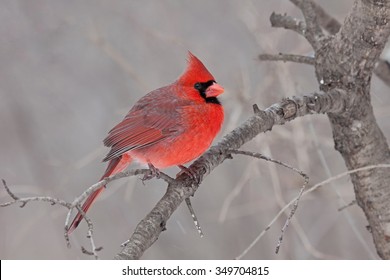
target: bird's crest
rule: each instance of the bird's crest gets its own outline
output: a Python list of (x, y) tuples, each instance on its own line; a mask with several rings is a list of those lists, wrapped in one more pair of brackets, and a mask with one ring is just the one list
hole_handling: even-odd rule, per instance
[(194, 55), (189, 51), (188, 52), (187, 63), (188, 61), (187, 67), (185, 71), (178, 80), (179, 83), (192, 86), (196, 83), (199, 82), (206, 82), (212, 80), (214, 80), (214, 78), (201, 61)]

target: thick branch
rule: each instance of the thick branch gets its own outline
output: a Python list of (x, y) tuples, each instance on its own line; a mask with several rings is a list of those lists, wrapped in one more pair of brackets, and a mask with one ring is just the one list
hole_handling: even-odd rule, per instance
[(197, 181), (201, 182), (203, 178), (230, 156), (228, 150), (237, 149), (260, 133), (271, 130), (274, 125), (282, 124), (295, 118), (309, 114), (316, 113), (327, 113), (329, 112), (338, 113), (343, 111), (347, 105), (347, 96), (344, 91), (334, 90), (326, 94), (316, 93), (308, 96), (287, 98), (263, 111), (259, 111), (240, 126), (225, 136), (217, 145), (212, 147), (189, 167), (193, 175), (198, 178), (193, 178), (186, 173), (181, 174), (177, 179), (170, 183), (165, 194), (152, 210), (137, 226), (134, 232), (127, 243), (122, 250), (115, 258), (118, 259), (139, 259), (145, 251), (154, 243), (165, 228), (166, 223), (172, 214), (186, 198), (192, 196), (199, 187), (192, 182)]
[[(369, 165), (385, 164), (390, 162), (390, 151), (386, 140), (376, 121), (370, 101), (370, 83), (372, 74), (376, 66), (375, 73), (386, 83), (390, 85), (390, 71), (388, 63), (383, 61), (377, 63), (380, 55), (384, 48), (390, 34), (390, 0), (355, 0), (352, 10), (341, 25), (312, 0), (291, 0), (302, 12), (305, 19), (306, 28), (305, 37), (313, 47), (315, 51), (315, 69), (320, 88), (326, 92), (338, 88), (343, 88), (350, 98), (349, 103), (343, 112), (328, 114), (332, 127), (336, 150), (340, 152), (350, 170)], [(355, 190), (357, 202), (365, 213), (371, 229), (377, 251), (380, 257), (390, 259), (390, 195), (390, 173), (378, 169), (362, 172), (351, 175)], [(322, 32), (320, 25), (333, 35), (325, 37)]]
[[(317, 16), (318, 23), (327, 31), (331, 34), (334, 35), (339, 32), (341, 27), (341, 23), (336, 19), (330, 15), (319, 5), (315, 1), (310, 0), (316, 12)], [(380, 59), (377, 64), (375, 68), (374, 72), (377, 76), (379, 78), (388, 86), (390, 86), (390, 69), (389, 64), (386, 60)]]
[(317, 20), (317, 15), (312, 1), (308, 0), (289, 0), (294, 4), (301, 10), (304, 17), (305, 18), (306, 28), (305, 36), (308, 41), (312, 46), (314, 50), (316, 50), (321, 47), (321, 39), (324, 35), (319, 24)]
[[(285, 14), (272, 13), (270, 17), (271, 26), (278, 28), (283, 28), (294, 31), (303, 36), (310, 42), (310, 39), (307, 38), (306, 29), (306, 22), (301, 21)], [(306, 2), (309, 2), (316, 15), (316, 21), (319, 23), (315, 25), (320, 26), (326, 30), (329, 34), (334, 35), (340, 31), (341, 25), (338, 21), (324, 10), (320, 5), (315, 2), (311, 0), (306, 0)], [(386, 85), (390, 86), (390, 70), (389, 63), (385, 60), (381, 59), (378, 62), (374, 72)], [(295, 58), (291, 59), (279, 59), (275, 56), (267, 59), (260, 58), (261, 60), (280, 61), (285, 61), (300, 62), (310, 64), (312, 63), (309, 61), (304, 62), (302, 61), (295, 61)], [(296, 5), (301, 9), (305, 8), (303, 7), (303, 1), (299, 0), (291, 0)], [(315, 30), (319, 30), (316, 27)]]
[[(390, 16), (390, 0), (356, 0), (351, 11), (345, 20), (338, 33), (323, 40), (316, 52), (316, 75), (322, 89), (326, 91), (336, 88), (343, 88), (350, 96), (350, 104), (344, 112), (335, 114), (328, 114), (331, 122), (336, 149), (341, 153), (349, 170), (356, 169), (363, 166), (390, 163), (390, 151), (386, 140), (376, 121), (370, 101), (370, 83), (372, 74), (379, 57), (388, 39), (390, 32), (389, 20)], [(389, 186), (390, 178), (390, 173), (379, 169), (374, 170), (361, 172), (351, 175), (352, 181), (354, 185), (357, 202), (365, 213), (371, 229), (377, 251), (380, 257), (390, 259), (390, 190)], [(311, 0), (293, 2), (306, 2)]]

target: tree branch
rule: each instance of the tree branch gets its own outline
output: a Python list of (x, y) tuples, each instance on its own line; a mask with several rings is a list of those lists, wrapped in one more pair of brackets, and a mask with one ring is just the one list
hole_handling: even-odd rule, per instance
[[(359, 172), (364, 171), (376, 169), (386, 169), (390, 168), (390, 164), (380, 164), (378, 165), (373, 165), (367, 166), (352, 170), (347, 171), (327, 179), (314, 185), (302, 193), (301, 197), (303, 197), (312, 192), (325, 185), (349, 175)], [(243, 252), (238, 256), (234, 259), (241, 259), (252, 249), (271, 227), (282, 214), (291, 206), (296, 202), (299, 196), (293, 199), (288, 203), (280, 210), (266, 227), (259, 234)], [(339, 209), (340, 212), (343, 209)]]
[[(354, 185), (357, 203), (363, 210), (369, 222), (377, 252), (381, 258), (390, 258), (390, 173), (381, 168), (367, 168), (371, 167), (388, 167), (390, 160), (390, 151), (386, 140), (375, 119), (370, 101), (370, 83), (373, 70), (384, 81), (390, 85), (390, 69), (387, 62), (376, 63), (390, 35), (390, 0), (355, 0), (353, 8), (347, 16), (343, 25), (329, 15), (317, 4), (310, 0), (289, 0), (302, 10), (306, 22), (302, 22), (285, 15), (271, 14), (271, 22), (274, 27), (282, 27), (296, 32), (305, 37), (315, 51), (315, 58), (292, 55), (264, 55), (260, 57), (270, 60), (279, 60), (301, 62), (314, 65), (318, 81), (323, 92), (304, 96), (287, 98), (262, 111), (255, 106), (255, 114), (240, 126), (225, 136), (217, 145), (212, 147), (189, 167), (189, 172), (184, 172), (175, 179), (163, 174), (162, 178), (168, 183), (167, 191), (153, 209), (138, 225), (121, 252), (114, 258), (119, 259), (138, 259), (154, 243), (165, 228), (167, 221), (180, 204), (195, 193), (203, 179), (226, 159), (230, 158), (231, 151), (239, 148), (259, 134), (272, 129), (273, 125), (281, 125), (298, 117), (316, 113), (326, 113), (331, 123), (336, 148), (343, 157)], [(20, 202), (22, 208), (30, 201), (43, 201), (61, 205), (69, 209), (65, 226), (66, 231), (73, 207), (83, 213), (79, 205), (91, 192), (115, 179), (138, 174), (144, 174), (150, 170), (132, 170), (107, 178), (92, 186), (71, 203), (51, 197), (36, 197), (20, 198), (14, 195), (3, 179), (4, 189), (13, 200), (0, 205), (4, 207)], [(98, 247), (94, 244), (92, 222), (84, 214), (84, 218), (88, 224), (88, 236), (91, 240), (92, 253), (84, 249), (85, 253), (97, 256)], [(327, 30), (332, 36), (326, 36), (320, 27)], [(69, 241), (65, 232), (65, 238)]]
[[(90, 194), (102, 186), (107, 184), (112, 181), (125, 177), (134, 176), (142, 174), (148, 176), (151, 174), (151, 170), (147, 169), (136, 169), (118, 173), (110, 177), (105, 178), (99, 182), (93, 185), (86, 190), (71, 203), (65, 201), (60, 199), (46, 196), (39, 196), (20, 198), (14, 194), (8, 186), (5, 180), (1, 179), (7, 194), (14, 200), (0, 204), (0, 207), (7, 207), (17, 203), (21, 203), (20, 207), (24, 207), (27, 203), (35, 201), (42, 202), (48, 202), (52, 205), (60, 205), (68, 209), (67, 217), (65, 219), (64, 236), (68, 247), (70, 247), (70, 243), (68, 234), (68, 230), (70, 218), (72, 212), (75, 207), (79, 212), (83, 214), (83, 218), (86, 222), (88, 226), (88, 232), (87, 236), (90, 241), (91, 251), (89, 251), (82, 246), (82, 252), (89, 255), (93, 255), (97, 260), (98, 258), (97, 252), (101, 250), (102, 248), (95, 245), (93, 234), (93, 223), (86, 215), (83, 211), (80, 204)], [(160, 172), (159, 177), (169, 183), (173, 181), (173, 179), (164, 173)]]
[(260, 54), (258, 57), (260, 61), (279, 61), (288, 62), (286, 61), (312, 65), (314, 65), (315, 61), (316, 60), (312, 57), (299, 55), (288, 54), (284, 54), (281, 53), (277, 54)]
[(228, 150), (237, 149), (260, 133), (271, 130), (274, 125), (280, 125), (301, 116), (315, 113), (342, 112), (347, 105), (348, 96), (344, 92), (336, 89), (326, 94), (322, 93), (315, 93), (307, 96), (286, 98), (279, 103), (273, 105), (263, 111), (259, 111), (252, 117), (224, 137), (217, 145), (212, 147), (189, 167), (193, 176), (184, 173), (169, 184), (166, 192), (149, 214), (138, 224), (134, 232), (125, 246), (115, 259), (139, 259), (145, 251), (156, 241), (163, 230), (165, 230), (165, 225), (172, 214), (185, 199), (193, 195), (199, 186), (193, 182), (200, 182), (227, 158), (231, 157)]
[(305, 37), (306, 28), (306, 24), (303, 22), (299, 20), (285, 14), (284, 15), (275, 13), (272, 13), (270, 17), (271, 26), (277, 28), (285, 28), (285, 29), (294, 31), (301, 35)]
[(292, 208), (284, 225), (282, 228), (280, 237), (279, 238), (278, 243), (276, 247), (275, 253), (278, 254), (281, 245), (283, 240), (284, 233), (286, 230), (288, 226), (298, 207), (299, 201), (306, 187), (309, 182), (309, 176), (302, 171), (298, 169), (280, 161), (272, 159), (263, 155), (259, 153), (255, 153), (246, 151), (236, 150), (229, 150), (229, 153), (245, 155), (268, 161), (275, 163), (292, 170), (302, 176), (304, 180), (304, 182), (301, 188), (297, 197), (296, 198)]
[[(342, 27), (321, 8), (311, 0), (291, 0), (303, 13), (306, 26), (306, 38), (315, 50), (315, 71), (321, 89), (326, 92), (332, 91), (336, 88), (343, 89), (351, 97), (343, 112), (335, 113), (328, 113), (332, 128), (335, 147), (342, 155), (349, 170), (369, 165), (385, 164), (390, 162), (390, 151), (386, 139), (376, 121), (370, 100), (370, 87), (371, 77), (375, 67), (382, 67), (374, 72), (381, 74), (382, 80), (387, 83), (390, 79), (385, 73), (389, 73), (388, 64), (384, 62), (377, 64), (378, 59), (384, 48), (390, 34), (390, 0), (356, 0)], [(390, 195), (389, 183), (390, 173), (378, 169), (351, 174), (351, 178), (354, 185), (357, 203), (364, 211), (369, 222), (377, 252), (381, 258), (390, 259)], [(337, 32), (337, 34), (325, 37), (320, 29), (319, 23), (325, 24), (330, 32)]]
[[(240, 126), (225, 136), (219, 144), (211, 148), (189, 167), (189, 172), (183, 172), (178, 178), (174, 179), (161, 172), (160, 177), (169, 183), (166, 193), (153, 209), (137, 226), (135, 231), (121, 252), (117, 255), (115, 259), (137, 259), (141, 257), (145, 250), (151, 246), (165, 228), (166, 223), (171, 215), (183, 201), (193, 195), (199, 186), (196, 182), (199, 182), (226, 159), (231, 158), (230, 151), (237, 149), (260, 133), (271, 130), (274, 125), (281, 125), (298, 117), (315, 113), (341, 113), (348, 105), (348, 97), (344, 91), (336, 89), (327, 93), (314, 93), (309, 95), (286, 98), (262, 111), (254, 104), (255, 114)], [(79, 196), (71, 203), (48, 197), (20, 198), (13, 194), (4, 181), (4, 186), (13, 201), (2, 204), (0, 206), (4, 207), (19, 202), (24, 205), (31, 201), (45, 201), (55, 204), (59, 204), (69, 209), (65, 223), (65, 238), (69, 246), (69, 238), (67, 233), (71, 212), (75, 207), (82, 213), (80, 204), (88, 195), (100, 187), (120, 178), (137, 175), (150, 173), (150, 169), (138, 169), (119, 173), (113, 176), (104, 179), (90, 187)], [(97, 252), (102, 248), (96, 246), (93, 237), (93, 226), (91, 220), (84, 214), (84, 219), (88, 225), (88, 235), (90, 239), (92, 251), (91, 252), (83, 248), (84, 253), (97, 257)]]
[[(306, 32), (306, 23), (285, 14), (272, 13), (270, 17), (271, 27), (283, 28), (294, 31), (303, 36), (309, 41), (313, 40), (308, 38)], [(310, 2), (311, 8), (310, 14), (314, 10), (316, 17), (316, 22), (315, 26), (320, 26), (324, 28), (329, 34), (334, 35), (339, 32), (341, 25), (339, 21), (330, 15), (317, 3), (311, 0), (307, 0), (304, 2)], [(390, 69), (389, 64), (386, 60), (380, 59), (377, 64), (374, 73), (388, 86), (390, 86)], [(296, 55), (284, 55), (292, 57), (278, 58), (278, 55), (262, 54), (259, 56), (260, 60), (279, 61), (288, 61), (309, 64), (314, 64), (314, 61), (298, 59), (298, 56), (294, 57)], [(304, 9), (303, 0), (291, 0), (295, 5), (301, 9)], [(319, 33), (320, 37), (324, 34)], [(317, 27), (313, 29), (318, 31)]]
[[(338, 33), (342, 25), (339, 21), (330, 15), (319, 5), (315, 1), (309, 0), (311, 1), (317, 15), (317, 19), (319, 24), (327, 31), (332, 35)], [(374, 72), (377, 76), (380, 79), (388, 86), (390, 86), (390, 67), (387, 61), (383, 59), (379, 59), (379, 60), (374, 70)]]
[(306, 27), (305, 37), (307, 40), (312, 46), (314, 50), (318, 50), (321, 46), (321, 40), (324, 36), (324, 35), (320, 26), (317, 20), (317, 15), (312, 1), (306, 0), (289, 0), (294, 4), (301, 10), (303, 15), (305, 19)]

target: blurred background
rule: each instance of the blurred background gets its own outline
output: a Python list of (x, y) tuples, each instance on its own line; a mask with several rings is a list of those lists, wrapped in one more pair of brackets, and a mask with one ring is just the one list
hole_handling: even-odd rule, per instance
[[(108, 131), (123, 118), (134, 102), (149, 91), (173, 82), (185, 69), (187, 49), (197, 55), (227, 91), (221, 98), (227, 114), (223, 128), (216, 141), (251, 116), (253, 103), (265, 108), (287, 96), (299, 95), (319, 90), (312, 66), (289, 63), (258, 62), (257, 54), (284, 52), (305, 55), (313, 55), (310, 45), (294, 32), (270, 28), (269, 17), (272, 12), (285, 13), (301, 18), (300, 12), (287, 0), (153, 1), (114, 1), (0, 0), (0, 178), (4, 178), (15, 194), (21, 197), (41, 195), (56, 197), (70, 201), (99, 179), (106, 166), (100, 161), (108, 151), (101, 143)], [(173, 214), (160, 238), (144, 255), (143, 259), (233, 259), (240, 255), (275, 216), (283, 206), (297, 195), (303, 179), (291, 171), (271, 163), (236, 155), (233, 160), (228, 160), (205, 179), (192, 201), (206, 237), (200, 239), (185, 203)], [(337, 210), (354, 199), (353, 188), (348, 177), (333, 182), (302, 198), (297, 212), (284, 237), (284, 242), (277, 256), (274, 252), (286, 215), (282, 216), (243, 259), (377, 259), (371, 236), (366, 228), (367, 222), (361, 209), (355, 205), (341, 211)], [(63, 232), (67, 209), (41, 202), (33, 203), (21, 208), (16, 205), (0, 209), (0, 259), (88, 259), (92, 258), (81, 253), (80, 246), (90, 247), (84, 222), (71, 237), (72, 249), (67, 249)], [(346, 170), (342, 157), (334, 149), (330, 127), (325, 114), (304, 117), (260, 135), (242, 149), (260, 152), (298, 168), (310, 175), (310, 186)], [(104, 248), (99, 254), (102, 259), (112, 259), (120, 250), (120, 244), (129, 238), (138, 223), (164, 194), (167, 185), (162, 181), (152, 180), (144, 184), (137, 178), (125, 178), (112, 183), (88, 214), (94, 223), (96, 244)], [(389, 88), (374, 76), (372, 82), (372, 101), (378, 121), (386, 136), (390, 136), (389, 111), (390, 101)], [(352, 6), (352, 0), (317, 1), (341, 22)], [(2, 187), (0, 188), (0, 203), (11, 200)], [(165, 170), (173, 176), (179, 171), (176, 167)]]

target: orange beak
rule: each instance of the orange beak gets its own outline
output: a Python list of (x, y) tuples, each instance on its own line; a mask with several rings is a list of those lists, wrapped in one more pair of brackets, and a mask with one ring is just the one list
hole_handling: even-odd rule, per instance
[(205, 94), (206, 92), (206, 97), (216, 97), (223, 93), (224, 92), (224, 88), (218, 84), (217, 83), (213, 83), (212, 85), (207, 88)]

